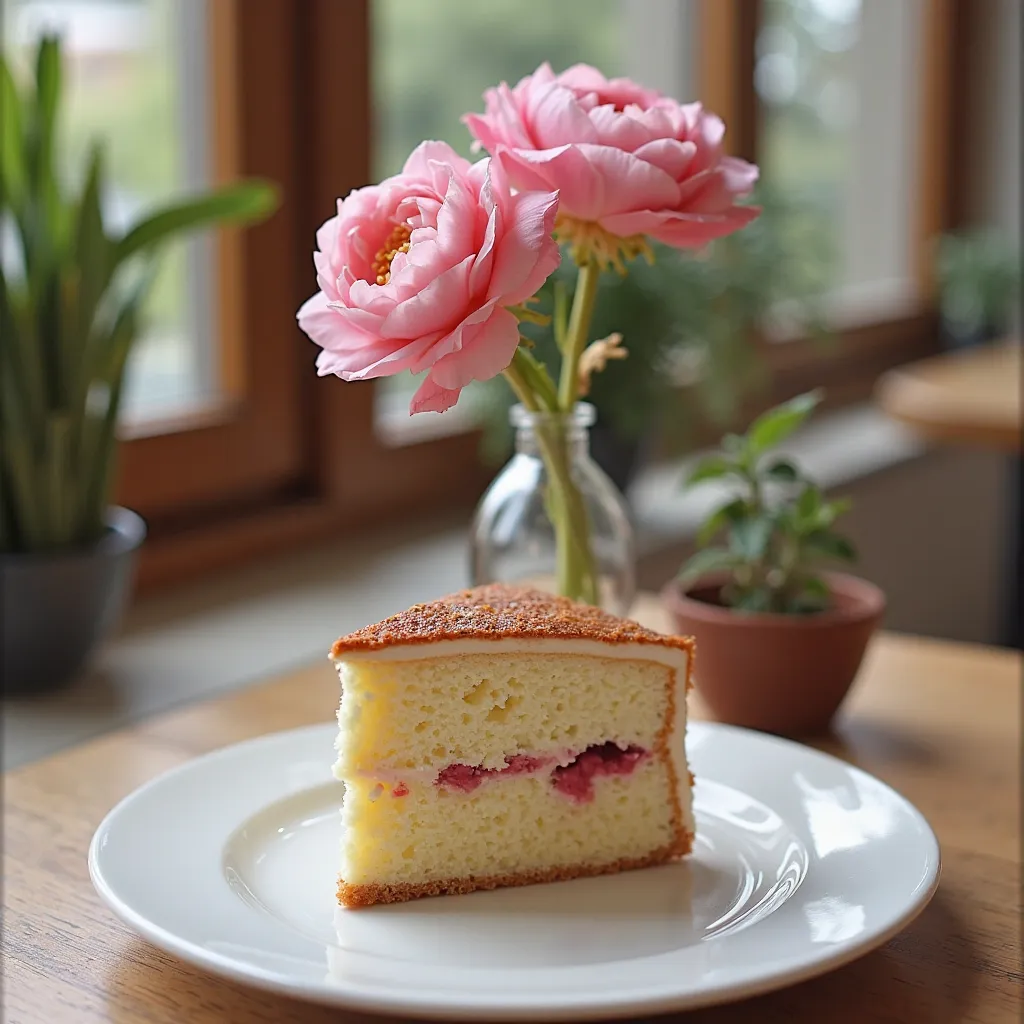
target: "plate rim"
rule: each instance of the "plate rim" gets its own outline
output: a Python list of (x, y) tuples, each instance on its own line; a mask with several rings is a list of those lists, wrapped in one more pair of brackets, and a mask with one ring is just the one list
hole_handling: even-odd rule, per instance
[(255, 736), (195, 756), (157, 775), (122, 797), (103, 817), (88, 846), (89, 877), (102, 902), (136, 934), (193, 967), (252, 988), (319, 1004), (394, 1016), (404, 1014), (419, 1019), (452, 1020), (610, 1020), (638, 1013), (657, 1013), (706, 1008), (773, 992), (823, 975), (851, 963), (882, 946), (908, 927), (927, 907), (938, 888), (942, 871), (942, 848), (927, 818), (911, 801), (884, 780), (832, 754), (794, 740), (724, 723), (690, 720), (689, 730), (731, 733), (740, 740), (780, 745), (815, 759), (823, 759), (886, 790), (918, 822), (922, 840), (931, 846), (923, 860), (926, 876), (898, 915), (885, 927), (866, 932), (810, 962), (745, 981), (720, 981), (691, 992), (643, 995), (627, 991), (603, 997), (602, 1003), (557, 1002), (558, 993), (545, 993), (528, 1005), (501, 1006), (481, 1000), (479, 993), (463, 993), (465, 1000), (452, 1002), (452, 993), (427, 994), (418, 989), (411, 997), (398, 989), (368, 991), (360, 988), (287, 978), (199, 945), (150, 920), (120, 897), (99, 866), (102, 840), (111, 823), (132, 804), (147, 797), (151, 790), (183, 773), (243, 752), (247, 748), (309, 734), (322, 734), (331, 730), (331, 723), (317, 723)]

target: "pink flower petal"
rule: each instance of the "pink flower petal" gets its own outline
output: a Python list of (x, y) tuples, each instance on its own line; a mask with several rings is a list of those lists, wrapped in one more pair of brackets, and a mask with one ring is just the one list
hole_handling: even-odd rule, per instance
[(408, 157), (402, 171), (403, 176), (422, 178), (425, 182), (432, 180), (434, 172), (433, 165), (438, 164), (447, 165), (460, 174), (469, 169), (469, 161), (462, 157), (446, 142), (428, 140), (420, 143)]
[(678, 182), (686, 172), (696, 152), (695, 143), (681, 141), (671, 138), (660, 138), (646, 143), (634, 151), (634, 156), (658, 167)]
[(317, 344), (324, 348), (328, 346), (336, 331), (336, 316), (328, 305), (328, 297), (322, 292), (317, 292), (301, 306), (297, 314), (297, 320), (301, 329)]
[(560, 263), (560, 253), (552, 234), (559, 200), (556, 192), (520, 192), (510, 198), (505, 230), (498, 245), (487, 296), (505, 305), (516, 305), (534, 294)]
[(410, 403), (410, 415), (425, 412), (445, 412), (456, 404), (462, 389), (448, 389), (441, 387), (434, 382), (428, 374), (414, 395)]
[(439, 332), (442, 336), (436, 338), (430, 350), (424, 353), (420, 359), (407, 368), (415, 374), (427, 369), (443, 357), (462, 350), (467, 331), (471, 331), (479, 324), (485, 321), (491, 316), (495, 306), (495, 302), (487, 302), (482, 307), (470, 311), (462, 321), (450, 333)]
[(469, 299), (468, 281), (475, 255), (469, 255), (458, 264), (445, 270), (417, 293), (399, 303), (386, 317), (382, 326), (382, 333), (386, 338), (415, 337), (452, 327), (460, 319)]
[(670, 211), (637, 211), (614, 215), (601, 219), (600, 225), (613, 234), (623, 236), (635, 234), (644, 234), (656, 240), (677, 248), (698, 248), (717, 238), (722, 237), (744, 226), (759, 215), (760, 209), (756, 207), (741, 207), (737, 206), (722, 214), (694, 214)]
[(436, 237), (436, 254), (431, 258), (437, 266), (452, 267), (477, 250), (475, 234), (476, 218), (479, 206), (477, 196), (471, 193), (466, 184), (453, 174), (449, 182), (444, 201), (438, 213)]
[(519, 114), (516, 98), (506, 84), (502, 84), (496, 88), (485, 92), (485, 100), (487, 111), (486, 115), (470, 114), (463, 115), (462, 119), (479, 145), (492, 152), (499, 140), (513, 140), (516, 145), (531, 147), (533, 143), (523, 124)]
[[(441, 337), (440, 333), (434, 333), (400, 345), (386, 339), (366, 347), (362, 351), (350, 353), (350, 369), (338, 374), (347, 380), (360, 380), (392, 375), (407, 370), (417, 373), (424, 356)], [(341, 360), (345, 358), (345, 353), (336, 353)]]
[[(575, 148), (581, 157), (596, 168), (603, 179), (603, 202), (601, 210), (586, 219), (595, 219), (600, 216), (632, 209), (649, 209), (672, 208), (678, 200), (679, 188), (675, 180), (662, 170), (632, 154), (610, 147), (581, 144)], [(566, 205), (564, 195), (561, 204)]]
[(316, 277), (321, 290), (327, 294), (332, 300), (338, 299), (340, 294), (339, 280), (340, 271), (323, 252), (318, 251), (314, 253), (314, 265), (317, 272)]
[[(626, 225), (645, 224), (653, 213), (665, 215), (656, 224), (676, 224), (679, 215), (692, 215), (686, 228), (665, 228), (674, 237), (682, 232), (693, 238), (738, 227), (750, 220), (750, 212), (729, 213), (737, 199), (749, 193), (756, 178), (756, 167), (723, 154), (724, 123), (697, 103), (684, 105), (627, 79), (608, 79), (589, 65), (577, 65), (557, 76), (544, 64), (534, 74), (524, 77), (511, 91), (504, 87), (487, 92), (485, 114), (467, 116), (467, 122), (507, 171), (514, 186), (522, 190), (560, 191), (560, 211), (576, 218), (616, 226), (616, 231), (626, 231)], [(590, 127), (598, 132), (596, 143), (578, 117), (584, 110)], [(703, 215), (720, 215), (721, 220), (709, 220)], [(639, 214), (631, 219), (619, 215)]]
[(599, 135), (587, 114), (577, 103), (570, 89), (554, 88), (543, 91), (537, 98), (536, 103), (528, 103), (524, 112), (528, 122), (533, 125), (532, 140), (536, 148), (549, 149), (572, 143), (584, 141), (597, 143)]
[(662, 95), (655, 90), (648, 89), (626, 78), (607, 79), (599, 70), (586, 64), (580, 63), (569, 68), (556, 78), (558, 83), (571, 88), (577, 92), (596, 93), (601, 104), (612, 104), (620, 110), (630, 104), (637, 104), (646, 107), (657, 101)]
[(494, 259), (494, 248), (501, 218), (501, 211), (496, 205), (491, 208), (483, 241), (471, 272), (469, 284), (470, 295), (476, 297), (485, 295), (491, 276)]
[(372, 337), (380, 337), (384, 317), (365, 309), (340, 303), (331, 303), (330, 307), (335, 316), (347, 326), (362, 332)]
[(443, 357), (434, 364), (430, 376), (436, 384), (446, 388), (462, 388), (473, 380), (488, 380), (504, 370), (511, 362), (519, 342), (519, 324), (515, 316), (504, 308), (495, 308), (487, 320), (463, 332), (462, 349)]
[(627, 112), (620, 112), (610, 105), (601, 105), (589, 111), (588, 121), (593, 125), (595, 139), (577, 139), (572, 141), (589, 141), (631, 152), (652, 141), (652, 134), (646, 126)]
[(548, 192), (559, 191), (561, 209), (583, 219), (590, 219), (602, 211), (604, 199), (604, 183), (601, 173), (573, 146), (564, 146), (560, 148), (536, 151), (500, 149), (494, 158), (500, 161), (514, 186), (523, 191), (529, 190)]
[(394, 290), (359, 279), (353, 282), (350, 288), (348, 304), (367, 310), (383, 318), (393, 311), (397, 302)]

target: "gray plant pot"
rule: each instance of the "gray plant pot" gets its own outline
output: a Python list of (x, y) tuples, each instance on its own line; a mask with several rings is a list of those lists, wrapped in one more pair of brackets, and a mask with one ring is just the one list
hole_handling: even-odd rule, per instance
[(0, 637), (2, 641), (3, 696), (24, 696), (51, 691), (70, 683), (85, 667), (93, 651), (119, 620), (130, 591), (136, 553), (147, 532), (142, 518), (126, 508), (114, 506), (108, 510), (106, 535), (89, 547), (46, 554), (0, 553)]

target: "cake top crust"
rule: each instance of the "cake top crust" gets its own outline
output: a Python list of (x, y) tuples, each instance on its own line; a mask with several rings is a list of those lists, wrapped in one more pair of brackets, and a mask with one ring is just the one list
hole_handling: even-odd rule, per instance
[(491, 584), (459, 592), (425, 604), (420, 604), (342, 637), (335, 642), (330, 653), (331, 658), (340, 659), (349, 653), (377, 651), (400, 645), (425, 645), (441, 641), (466, 640), (538, 639), (598, 641), (612, 645), (638, 643), (692, 651), (692, 638), (660, 634), (630, 620), (620, 618), (597, 608), (533, 589), (503, 584)]

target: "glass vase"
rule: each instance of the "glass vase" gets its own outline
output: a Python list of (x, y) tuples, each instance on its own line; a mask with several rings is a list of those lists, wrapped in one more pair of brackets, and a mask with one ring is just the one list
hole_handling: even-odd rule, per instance
[(487, 490), (477, 508), (471, 528), (471, 572), (474, 586), (491, 582), (527, 583), (599, 606), (620, 616), (629, 613), (636, 592), (634, 536), (625, 500), (613, 483), (589, 455), (589, 429), (596, 419), (594, 406), (579, 402), (572, 414), (531, 411), (518, 404), (509, 413), (515, 432), (515, 454)]

